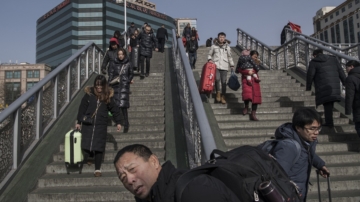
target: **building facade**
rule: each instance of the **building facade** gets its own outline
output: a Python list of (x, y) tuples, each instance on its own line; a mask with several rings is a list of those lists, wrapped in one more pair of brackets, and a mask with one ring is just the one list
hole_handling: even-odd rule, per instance
[(181, 36), (182, 36), (183, 31), (185, 27), (186, 27), (189, 22), (191, 27), (195, 27), (196, 30), (197, 28), (197, 19), (195, 18), (175, 18), (176, 26), (177, 33)]
[(50, 66), (43, 64), (37, 64), (21, 63), (19, 64), (0, 64), (0, 109), (1, 109), (10, 104), (33, 86), (47, 75), (51, 70)]
[(314, 33), (312, 36), (316, 38), (329, 43), (340, 44), (350, 44), (360, 43), (360, 0), (347, 0), (336, 7), (325, 7), (317, 11), (316, 15), (313, 19)]
[[(113, 35), (115, 30), (124, 31), (124, 3), (117, 3), (119, 0), (64, 0), (63, 2), (37, 20), (36, 45), (36, 63), (45, 63), (53, 67), (56, 67), (68, 58), (84, 45), (92, 41), (104, 50), (108, 48), (109, 44), (109, 40)], [(171, 29), (175, 29), (175, 20), (167, 15), (154, 11), (155, 5), (143, 0), (136, 0), (132, 3), (131, 1), (127, 2), (127, 25), (129, 26), (131, 22), (134, 22), (136, 27), (141, 28), (145, 22), (151, 25), (155, 33), (159, 27), (164, 24), (166, 29), (168, 29), (169, 36), (168, 45), (170, 45), (172, 38), (172, 34)]]

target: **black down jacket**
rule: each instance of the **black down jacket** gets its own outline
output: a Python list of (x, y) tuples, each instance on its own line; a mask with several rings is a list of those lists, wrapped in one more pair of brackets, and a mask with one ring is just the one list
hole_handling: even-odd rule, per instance
[[(117, 57), (117, 49), (115, 50), (110, 50), (110, 49), (106, 51), (104, 58), (102, 63), (101, 70), (105, 72), (108, 65), (109, 64), (110, 66), (111, 62), (113, 62)], [(108, 68), (108, 72), (109, 74), (109, 70)]]
[(356, 122), (360, 122), (360, 66), (358, 67), (353, 68), (355, 69), (350, 70), (346, 79), (346, 85), (345, 83), (346, 88), (345, 109), (345, 114), (350, 115), (352, 111), (353, 113), (353, 121)]
[(128, 57), (127, 57), (123, 60), (119, 60), (117, 57), (115, 60), (110, 66), (109, 69), (109, 82), (116, 78), (116, 77), (120, 75), (120, 83), (114, 84), (110, 86), (114, 89), (114, 97), (116, 105), (119, 107), (129, 108), (130, 106), (129, 100), (130, 84), (133, 78), (133, 68), (131, 62), (130, 62)]
[(138, 39), (140, 42), (140, 55), (152, 58), (152, 52), (154, 47), (158, 47), (158, 43), (157, 39), (153, 33), (150, 33), (148, 34), (144, 32), (141, 32), (138, 37)]
[(310, 61), (309, 67), (307, 73), (306, 88), (307, 92), (311, 90), (312, 82), (314, 82), (315, 86), (316, 106), (320, 105), (327, 102), (337, 102), (341, 100), (341, 96), (340, 81), (344, 84), (345, 82), (346, 76), (336, 57), (322, 54), (320, 54)]
[[(113, 88), (110, 91), (110, 103), (106, 104), (105, 102), (100, 102), (98, 110), (94, 118), (94, 125), (82, 125), (81, 130), (82, 136), (81, 145), (82, 149), (85, 149), (91, 151), (99, 151), (103, 152), (105, 149), (107, 133), (108, 115), (109, 110), (113, 115), (114, 119), (117, 124), (121, 124), (120, 110), (116, 105), (113, 98), (114, 94)], [(81, 124), (81, 120), (84, 115), (93, 115), (97, 107), (97, 99), (95, 95), (93, 87), (85, 87), (85, 93), (86, 93), (82, 99), (78, 112), (77, 119), (78, 124)]]

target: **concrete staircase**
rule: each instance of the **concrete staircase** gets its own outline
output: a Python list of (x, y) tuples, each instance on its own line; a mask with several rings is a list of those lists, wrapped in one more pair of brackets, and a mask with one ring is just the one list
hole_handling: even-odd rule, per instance
[[(234, 91), (228, 88), (226, 96), (227, 104), (214, 103), (215, 94), (213, 94), (209, 101), (225, 143), (228, 149), (232, 149), (244, 145), (257, 145), (273, 137), (277, 127), (286, 122), (291, 122), (294, 110), (299, 106), (315, 107), (315, 98), (311, 92), (305, 91), (305, 87), (290, 76), (286, 72), (273, 70), (264, 70), (259, 72), (263, 103), (258, 107), (257, 116), (261, 121), (250, 121), (248, 115), (242, 116), (242, 110), (244, 106), (241, 95), (242, 90)], [(331, 185), (333, 201), (340, 202), (360, 202), (360, 156), (359, 152), (360, 144), (360, 140), (355, 133), (354, 125), (349, 125), (349, 119), (344, 116), (339, 112), (334, 109), (334, 118), (335, 130), (323, 130), (318, 139), (317, 153), (325, 162), (331, 173)], [(309, 187), (308, 201), (313, 202), (318, 201), (318, 194), (315, 169), (311, 174), (311, 181), (313, 185)], [(195, 71), (198, 71), (200, 75), (203, 64), (207, 61), (207, 55), (209, 48), (201, 47), (198, 51), (198, 58)], [(327, 184), (325, 179), (320, 180), (321, 191), (323, 201), (327, 201)], [(238, 58), (238, 51), (233, 50), (233, 58), (236, 66)], [(323, 115), (323, 106), (318, 106), (317, 111)]]
[(108, 139), (103, 163), (101, 168), (102, 172), (102, 177), (95, 178), (93, 175), (94, 169), (94, 165), (89, 166), (85, 164), (82, 170), (82, 174), (78, 174), (78, 170), (74, 169), (70, 175), (67, 175), (64, 163), (64, 145), (60, 145), (59, 151), (53, 155), (53, 161), (46, 166), (46, 170), (44, 174), (38, 181), (35, 190), (28, 194), (28, 201), (32, 202), (75, 201), (125, 201), (130, 202), (135, 201), (133, 195), (125, 189), (116, 174), (113, 164), (113, 160), (118, 150), (127, 145), (137, 143), (146, 145), (164, 162), (165, 150), (164, 151), (165, 143), (165, 122), (164, 91), (165, 56), (161, 53), (154, 52), (151, 62), (150, 76), (141, 81), (137, 73), (131, 86), (130, 107), (128, 112), (130, 125), (129, 133), (117, 132), (114, 126), (108, 126)]

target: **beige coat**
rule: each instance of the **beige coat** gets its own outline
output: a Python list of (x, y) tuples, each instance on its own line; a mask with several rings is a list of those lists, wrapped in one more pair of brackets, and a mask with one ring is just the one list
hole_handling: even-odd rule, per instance
[(229, 70), (229, 67), (234, 67), (234, 64), (231, 52), (231, 47), (229, 46), (230, 42), (229, 40), (226, 40), (224, 44), (220, 46), (218, 42), (218, 38), (214, 39), (214, 43), (211, 47), (208, 54), (208, 60), (213, 60), (213, 61), (216, 65), (217, 69), (222, 70)]

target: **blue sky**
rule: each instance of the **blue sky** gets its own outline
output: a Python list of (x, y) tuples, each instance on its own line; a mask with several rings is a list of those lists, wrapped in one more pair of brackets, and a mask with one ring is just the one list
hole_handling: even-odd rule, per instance
[[(227, 33), (227, 38), (232, 41), (233, 46), (236, 42), (236, 29), (240, 28), (262, 41), (268, 45), (276, 45), (280, 44), (280, 33), (284, 25), (289, 21), (301, 25), (303, 33), (308, 34), (313, 34), (312, 18), (319, 9), (326, 6), (338, 6), (346, 0), (242, 0), (149, 0), (157, 5), (157, 11), (168, 15), (172, 17), (184, 17), (197, 18), (197, 24), (200, 37), (200, 44), (204, 44), (207, 38), (216, 36), (218, 32), (222, 31)], [(35, 63), (36, 20), (41, 16), (63, 1), (59, 0), (2, 0), (0, 8), (0, 60), (2, 63), (12, 61)]]

